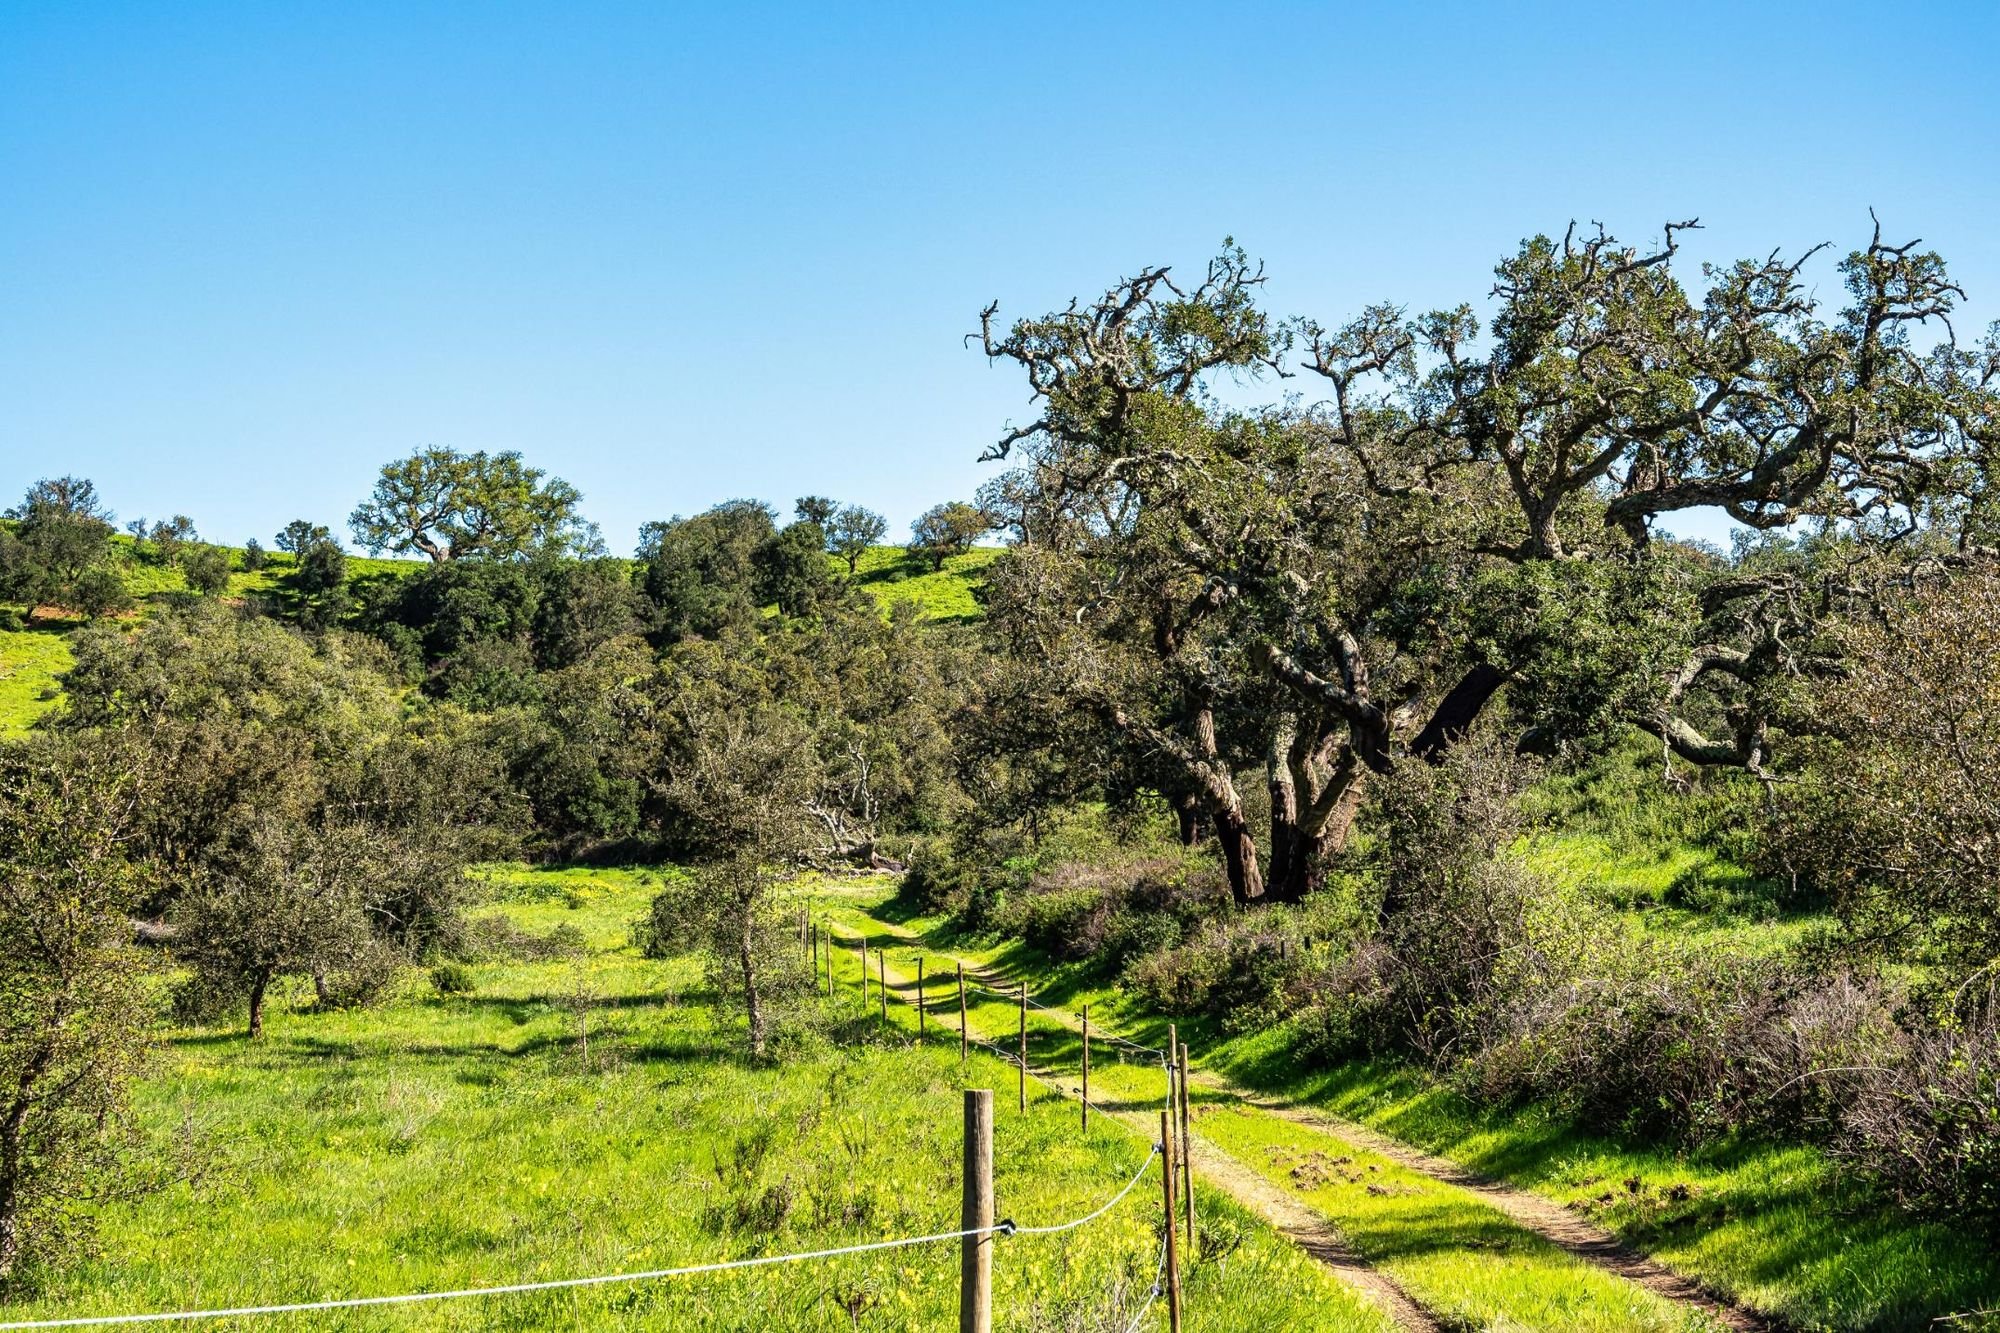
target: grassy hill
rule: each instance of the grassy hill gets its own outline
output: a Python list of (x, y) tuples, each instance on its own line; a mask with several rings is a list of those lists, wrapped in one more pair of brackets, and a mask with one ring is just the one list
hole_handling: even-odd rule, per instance
[[(952, 622), (974, 621), (983, 613), (978, 595), (984, 569), (1002, 553), (999, 547), (979, 547), (948, 559), (941, 571), (897, 546), (872, 547), (859, 563), (853, 580), (887, 609), (901, 602), (915, 602), (923, 619)], [(65, 636), (84, 622), (55, 609), (0, 603), (0, 612), (12, 612), (26, 628), (0, 628), (0, 736), (19, 733), (56, 702), (60, 692), (55, 678), (72, 664)], [(114, 564), (139, 607), (127, 619), (143, 618), (149, 607), (166, 597), (188, 591), (181, 569), (141, 555), (129, 536), (114, 537)], [(244, 570), (242, 550), (228, 547), (234, 567), (225, 597), (240, 599), (283, 592), (294, 566), (291, 557), (274, 552), (259, 571)], [(348, 556), (349, 579), (406, 575), (425, 567), (424, 562)], [(846, 577), (845, 562), (828, 558), (840, 576)]]

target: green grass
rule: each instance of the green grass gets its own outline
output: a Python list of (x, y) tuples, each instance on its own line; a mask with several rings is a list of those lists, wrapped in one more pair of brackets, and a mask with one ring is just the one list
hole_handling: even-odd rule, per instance
[(982, 571), (1003, 553), (1000, 547), (977, 547), (947, 559), (942, 570), (933, 570), (929, 561), (910, 556), (902, 547), (871, 547), (858, 563), (853, 580), (887, 609), (900, 602), (915, 602), (923, 619), (972, 621), (984, 614), (978, 598)]
[(42, 696), (57, 689), (56, 676), (70, 668), (72, 660), (68, 645), (60, 633), (40, 629), (0, 632), (0, 736), (16, 734), (26, 729), (56, 702)]
[[(1193, 1099), (1201, 1135), (1248, 1169), (1287, 1189), (1333, 1224), (1360, 1256), (1386, 1273), (1449, 1327), (1591, 1331), (1713, 1329), (1713, 1322), (1570, 1256), (1514, 1222), (1470, 1191), (1423, 1177), (1331, 1135), (1246, 1106), (1234, 1095), (1198, 1090)], [(840, 996), (855, 1003), (860, 963), (850, 942), (864, 938), (887, 956), (891, 976), (913, 977), (925, 947), (881, 931), (856, 906), (858, 884), (820, 893), (823, 913), (835, 923), (843, 944), (833, 955)], [(1165, 1076), (1156, 1063), (1101, 1042), (1094, 1045), (1093, 1096), (1110, 1107), (1149, 1111), (1164, 1104)], [(1032, 1006), (1025, 1019), (1029, 1066), (1072, 1074), (1079, 1067), (1081, 1037), (1073, 1029)], [(1014, 1051), (1024, 1025), (1018, 1004), (974, 985), (967, 1010), (970, 1030)], [(956, 982), (949, 964), (932, 953), (929, 998), (938, 1016), (937, 1035), (950, 1040), (958, 1022)], [(892, 985), (891, 1022), (908, 1027), (913, 987)]]
[[(1476, 1105), (1410, 1066), (1391, 1060), (1355, 1061), (1327, 1068), (1298, 1057), (1296, 1034), (1281, 1023), (1244, 1036), (1228, 1034), (1203, 1021), (1181, 1021), (1181, 1033), (1196, 1051), (1196, 1062), (1250, 1089), (1300, 1101), (1576, 1208), (1625, 1242), (1715, 1289), (1808, 1330), (1923, 1329), (1938, 1315), (2000, 1307), (2000, 1255), (1962, 1228), (1914, 1219), (1838, 1176), (1828, 1158), (1809, 1145), (1732, 1141), (1694, 1150), (1627, 1142), (1532, 1107), (1495, 1109)], [(854, 930), (880, 920), (916, 932), (923, 943), (892, 948), (891, 959), (945, 951), (1031, 979), (1038, 999), (1071, 1011), (1089, 1003), (1094, 1023), (1152, 1043), (1163, 1040), (1167, 1021), (1085, 966), (1056, 964), (1018, 941), (958, 935), (944, 920), (904, 914), (885, 881), (860, 881), (822, 891), (826, 912)], [(1073, 1038), (1043, 1032), (1039, 1018), (1030, 1028), (1031, 1058), (1065, 1068), (1074, 1063)], [(1104, 1079), (1137, 1078), (1143, 1091), (1156, 1071), (1099, 1074)], [(989, 1022), (1005, 1022), (997, 1005)]]
[[(961, 1070), (953, 1043), (916, 1044), (853, 1013), (767, 1067), (742, 1062), (740, 1020), (713, 1006), (694, 962), (645, 960), (626, 943), (629, 923), (643, 911), (655, 877), (643, 871), (537, 872), (503, 867), (489, 874), (499, 911), (529, 931), (573, 924), (590, 944), (584, 960), (475, 965), (473, 994), (443, 999), (415, 973), (388, 1005), (320, 1015), (288, 992), (255, 1045), (229, 1027), (177, 1029), (137, 1101), (141, 1121), (156, 1136), (192, 1129), (220, 1150), (223, 1168), (201, 1183), (106, 1208), (100, 1257), (61, 1275), (39, 1301), (0, 1306), (0, 1319), (318, 1299), (572, 1276), (800, 1250), (948, 1229), (956, 1224), (960, 1087), (1008, 1085), (1005, 1067), (980, 1057)], [(948, 1327), (955, 1311), (957, 1250), (946, 1244), (738, 1274), (262, 1321), (272, 1329), (817, 1329), (844, 1327), (899, 1329)], [(1002, 1240), (996, 1260), (996, 1323), (1002, 1327), (1121, 1327), (1150, 1282), (1157, 1250), (1157, 1194), (1143, 1186), (1120, 1209), (1074, 1234)], [(1275, 1234), (1218, 1200), (1205, 1200), (1232, 1252), (1191, 1268), (1187, 1307), (1206, 1329), (1386, 1330), (1386, 1321)], [(1107, 1197), (1145, 1158), (1143, 1144), (1111, 1125), (1083, 1136), (1068, 1105), (1051, 1097), (1019, 1116), (1003, 1094), (995, 1142), (1000, 1211), (1027, 1225), (1079, 1216)], [(589, 1023), (591, 1062), (578, 1049), (579, 1012)]]
[(1576, 1258), (1521, 1227), (1467, 1191), (1439, 1183), (1330, 1134), (1267, 1115), (1228, 1100), (1208, 1103), (1198, 1121), (1202, 1134), (1333, 1221), (1361, 1257), (1380, 1268), (1449, 1327), (1595, 1331), (1715, 1329), (1715, 1322)]

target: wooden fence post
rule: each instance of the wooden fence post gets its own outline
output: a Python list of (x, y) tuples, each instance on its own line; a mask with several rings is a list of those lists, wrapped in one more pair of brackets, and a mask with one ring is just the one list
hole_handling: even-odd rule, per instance
[(1176, 1236), (1175, 1184), (1173, 1165), (1175, 1158), (1171, 1111), (1163, 1110), (1160, 1115), (1163, 1189), (1165, 1259), (1170, 1333), (1179, 1333), (1181, 1325), (1179, 1269)]
[(1026, 1037), (1027, 1015), (1027, 988), (1024, 980), (1019, 987), (1020, 1004), (1019, 1009), (1018, 1067), (1018, 1109), (1025, 1112), (1026, 1098), (1027, 1043)]
[(1178, 1046), (1177, 1025), (1169, 1024), (1169, 1044), (1166, 1050), (1167, 1064), (1166, 1107), (1170, 1114), (1174, 1112), (1177, 1105)]
[(865, 1013), (868, 997), (867, 947), (864, 937), (856, 942), (859, 956), (861, 977), (861, 1001)]
[(987, 1089), (966, 1089), (964, 1095), (962, 1229), (980, 1233), (962, 1237), (959, 1333), (991, 1333), (991, 1273), (994, 1217), (993, 1170), (993, 1093)]
[(1190, 1261), (1197, 1260), (1199, 1253), (1196, 1231), (1195, 1203), (1192, 1177), (1189, 1084), (1191, 1058), (1187, 1045), (1183, 1042), (1180, 1046), (1179, 1064), (1181, 1071), (1179, 1104), (1181, 1165), (1181, 1184), (1184, 1201), (1185, 1224)]
[(960, 1013), (961, 1065), (967, 1061), (969, 1041), (967, 1019), (968, 1008), (965, 986), (963, 965), (961, 961), (956, 966), (956, 974), (958, 998)]
[(834, 954), (830, 932), (826, 928), (822, 928), (821, 933), (824, 938), (824, 946), (823, 950), (826, 967), (826, 994), (830, 1002), (835, 996), (835, 977)]
[(888, 1000), (886, 976), (886, 948), (878, 948), (876, 952), (878, 969), (878, 986), (881, 1022), (886, 1027), (888, 1020)]
[(1087, 1133), (1089, 1121), (1090, 1102), (1089, 1097), (1090, 1045), (1088, 1005), (1082, 1005), (1081, 1014), (1082, 1054), (1081, 1059), (1081, 1108), (1082, 1129)]
[(818, 974), (820, 930), (817, 924), (809, 922), (809, 951), (811, 970), (815, 978)]
[(919, 1040), (920, 1044), (924, 1041), (926, 1033), (925, 986), (925, 959), (920, 955), (917, 961), (917, 1014), (919, 1022)]

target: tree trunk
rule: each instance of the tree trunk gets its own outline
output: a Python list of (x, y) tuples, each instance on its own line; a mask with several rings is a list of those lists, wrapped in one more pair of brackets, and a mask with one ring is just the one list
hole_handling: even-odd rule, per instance
[(1221, 843), (1232, 897), (1240, 907), (1262, 900), (1265, 891), (1256, 844), (1248, 823), (1242, 816), (1240, 809), (1229, 809), (1217, 815), (1217, 836)]
[(1185, 847), (1192, 847), (1199, 844), (1203, 837), (1203, 822), (1198, 799), (1193, 793), (1181, 795), (1175, 802), (1175, 810), (1178, 827), (1178, 836), (1180, 844)]
[(21, 1209), (21, 1150), (22, 1128), (30, 1105), (24, 1094), (17, 1099), (0, 1131), (0, 1283), (4, 1283), (18, 1263), (22, 1246)]
[(751, 1053), (755, 1060), (764, 1058), (767, 1037), (764, 1012), (758, 987), (754, 959), (754, 913), (747, 904), (744, 909), (739, 940), (739, 961), (742, 973), (749, 1030)]
[(263, 1030), (263, 1009), (270, 976), (269, 971), (259, 971), (254, 977), (250, 993), (248, 1036), (252, 1039), (262, 1038)]

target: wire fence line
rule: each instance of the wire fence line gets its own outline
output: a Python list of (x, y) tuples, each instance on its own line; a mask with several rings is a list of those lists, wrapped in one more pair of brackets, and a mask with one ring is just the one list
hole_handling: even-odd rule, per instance
[(649, 1281), (814, 1261), (989, 1235), (998, 1238), (1053, 1235), (1077, 1229), (1104, 1216), (1126, 1198), (1146, 1174), (1161, 1148), (1156, 1144), (1131, 1177), (1110, 1199), (1086, 1215), (1056, 1224), (1024, 1226), (1007, 1219), (985, 1226), (803, 1252), (713, 1262), (680, 1267), (453, 1290), (201, 1310), (73, 1317), (0, 1323), (0, 1333), (7, 1331), (132, 1325), (326, 1311), (377, 1306), (398, 1305)]
[(1151, 1309), (1163, 1292), (1167, 1258), (1166, 1245), (1163, 1239), (1160, 1250), (1156, 1273), (1146, 1300), (1132, 1320), (1126, 1327), (1123, 1333), (1136, 1333)]

